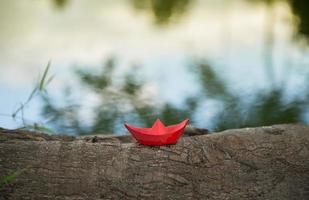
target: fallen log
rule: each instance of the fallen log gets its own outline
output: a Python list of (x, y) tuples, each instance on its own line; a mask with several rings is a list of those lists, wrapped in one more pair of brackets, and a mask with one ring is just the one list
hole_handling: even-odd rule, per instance
[(69, 200), (78, 199), (281, 199), (309, 199), (309, 127), (304, 125), (273, 125), (275, 126), (228, 130), (218, 133), (181, 138), (176, 145), (156, 147), (143, 146), (129, 140), (107, 139), (102, 136), (75, 137), (67, 136), (50, 136), (43, 134), (0, 129), (0, 177), (4, 177), (13, 173), (20, 172), (13, 180), (5, 182), (0, 189), (0, 199), (65, 199)]

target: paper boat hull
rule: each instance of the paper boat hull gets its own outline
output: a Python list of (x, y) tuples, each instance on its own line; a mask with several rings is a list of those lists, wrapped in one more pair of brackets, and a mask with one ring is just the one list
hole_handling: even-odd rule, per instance
[(172, 144), (176, 144), (178, 140), (182, 135), (184, 131), (186, 125), (187, 125), (189, 121), (188, 119), (176, 125), (166, 127), (162, 124), (160, 120), (157, 120), (153, 127), (151, 128), (139, 128), (132, 126), (128, 124), (125, 124), (125, 126), (136, 140), (140, 143), (144, 145), (151, 146), (167, 145)]
[(144, 145), (151, 146), (167, 145), (172, 144), (176, 144), (178, 140), (182, 135), (184, 130), (183, 129), (176, 132), (162, 135), (146, 135), (132, 132), (132, 136), (140, 143)]

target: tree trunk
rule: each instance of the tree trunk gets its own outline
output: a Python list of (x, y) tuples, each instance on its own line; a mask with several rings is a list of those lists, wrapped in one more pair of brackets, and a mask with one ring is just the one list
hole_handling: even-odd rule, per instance
[(105, 139), (99, 136), (77, 137), (63, 137), (17, 131), (0, 130), (0, 178), (15, 172), (20, 172), (16, 179), (10, 181), (0, 187), (0, 199), (64, 199), (68, 200), (79, 199), (237, 199), (298, 199), (309, 199), (309, 127), (304, 125), (274, 125), (276, 126), (228, 130), (220, 133), (182, 138), (176, 145), (156, 147), (143, 146), (129, 140), (113, 139)]

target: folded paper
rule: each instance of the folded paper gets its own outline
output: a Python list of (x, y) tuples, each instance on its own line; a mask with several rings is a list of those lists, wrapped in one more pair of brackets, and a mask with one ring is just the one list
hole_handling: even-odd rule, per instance
[(125, 123), (125, 126), (136, 140), (143, 145), (154, 146), (173, 144), (177, 143), (178, 140), (182, 135), (186, 126), (189, 122), (189, 119), (187, 119), (178, 124), (169, 126), (166, 127), (158, 118), (151, 128), (143, 128), (135, 127), (129, 124)]

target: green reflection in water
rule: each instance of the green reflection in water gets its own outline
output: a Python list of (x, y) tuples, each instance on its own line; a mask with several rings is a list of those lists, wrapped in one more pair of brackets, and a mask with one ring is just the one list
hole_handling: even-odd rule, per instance
[[(150, 13), (154, 18), (155, 24), (160, 25), (164, 25), (169, 24), (171, 18), (179, 18), (184, 15), (188, 12), (193, 8), (193, 5), (197, 2), (194, 0), (128, 0), (137, 11), (145, 11)], [(309, 2), (306, 0), (286, 0), (286, 1), (290, 6), (292, 11), (296, 19), (297, 33), (301, 36), (309, 37), (309, 12), (307, 12), (309, 6)], [(63, 8), (69, 4), (69, 0), (52, 0), (54, 4), (57, 8)], [(247, 1), (257, 3), (264, 2), (268, 7), (272, 7), (274, 3), (285, 0), (262, 0), (264, 1)]]
[(68, 3), (70, 1), (66, 0), (53, 0), (54, 4), (56, 7), (57, 8), (61, 9), (65, 7)]
[[(194, 119), (195, 114), (203, 111), (199, 110), (201, 103), (206, 100), (212, 99), (221, 103), (223, 108), (216, 115), (213, 120), (215, 129), (219, 130), (249, 126), (253, 126), (266, 125), (278, 123), (297, 122), (302, 121), (302, 116), (308, 106), (309, 96), (307, 91), (303, 91), (302, 98), (296, 98), (287, 102), (285, 91), (286, 86), (281, 84), (276, 84), (270, 83), (271, 87), (266, 91), (255, 91), (250, 102), (246, 102), (241, 95), (233, 93), (229, 88), (227, 83), (213, 69), (207, 62), (194, 63), (195, 74), (199, 79), (199, 83), (202, 89), (199, 96), (188, 97), (182, 107), (177, 107), (172, 104), (168, 103), (161, 105), (155, 105), (149, 100), (141, 99), (141, 95), (145, 82), (137, 78), (132, 71), (124, 76), (124, 83), (120, 86), (116, 86), (113, 73), (116, 67), (113, 60), (109, 60), (103, 67), (101, 73), (80, 70), (75, 73), (80, 79), (82, 85), (88, 87), (91, 92), (100, 95), (100, 101), (93, 111), (95, 120), (90, 124), (85, 123), (79, 113), (81, 106), (78, 102), (74, 104), (67, 100), (67, 104), (61, 107), (56, 105), (51, 96), (47, 95), (42, 95), (44, 106), (42, 112), (43, 116), (50, 119), (49, 123), (59, 132), (84, 134), (91, 133), (110, 133), (117, 132), (119, 126), (125, 121), (132, 121), (142, 126), (150, 126), (157, 117), (161, 118), (165, 123), (170, 124), (176, 123), (188, 117)], [(181, 16), (185, 18), (185, 13), (189, 12), (194, 1), (182, 0), (132, 0), (132, 5), (138, 10), (144, 10), (152, 14), (157, 25), (168, 24), (170, 20)], [(266, 36), (265, 37), (265, 68), (269, 75), (269, 82), (273, 81), (274, 75), (272, 70), (273, 66), (272, 57), (274, 35), (272, 30), (274, 22), (272, 20), (271, 6), (275, 1), (265, 0), (269, 9), (268, 17), (265, 21)], [(309, 33), (309, 16), (307, 11), (308, 3), (306, 0), (289, 0), (288, 2), (293, 13), (298, 20), (296, 24), (297, 34), (300, 36), (308, 37)], [(67, 0), (54, 0), (55, 4), (61, 8), (69, 5)], [(71, 89), (67, 89), (64, 93), (69, 94)]]
[(309, 1), (305, 0), (290, 0), (291, 9), (297, 18), (297, 31), (299, 35), (304, 36), (307, 38), (309, 37), (309, 11), (308, 13), (309, 5)]
[[(265, 3), (268, 8), (271, 9), (276, 2), (287, 2), (295, 18), (294, 22), (293, 23), (296, 28), (296, 31), (297, 37), (303, 37), (307, 39), (308, 39), (309, 35), (309, 15), (308, 11), (309, 5), (309, 1), (305, 0), (259, 0), (255, 0), (253, 1), (249, 1), (247, 2), (261, 3), (261, 2)], [(270, 12), (271, 16), (267, 18), (269, 22), (270, 19), (270, 26), (274, 25), (271, 22), (272, 17), (275, 17)]]
[[(130, 121), (143, 126), (151, 126), (156, 118), (161, 118), (166, 124), (173, 124), (193, 115), (197, 106), (196, 98), (192, 97), (186, 99), (184, 105), (180, 108), (168, 103), (160, 106), (153, 105), (150, 99), (144, 99), (141, 97), (143, 92), (144, 80), (137, 79), (135, 74), (138, 68), (136, 68), (124, 75), (123, 82), (121, 85), (115, 83), (116, 78), (114, 78), (115, 64), (114, 60), (110, 59), (103, 65), (101, 72), (94, 72), (82, 70), (77, 70), (76, 74), (79, 78), (83, 86), (86, 86), (92, 92), (99, 95), (100, 101), (93, 111), (95, 121), (91, 125), (83, 123), (83, 117), (79, 117), (80, 104), (71, 104), (69, 99), (65, 100), (68, 104), (62, 107), (55, 105), (51, 97), (47, 94), (41, 96), (44, 103), (42, 114), (44, 117), (49, 119), (49, 123), (59, 132), (79, 134), (96, 133), (113, 133), (117, 132), (119, 127), (126, 121)], [(70, 96), (70, 89), (64, 91), (66, 97)]]
[(194, 3), (194, 0), (131, 0), (133, 7), (137, 9), (138, 10), (144, 10), (150, 12), (154, 16), (155, 22), (155, 23), (159, 25), (168, 24), (171, 18), (173, 17), (177, 17), (178, 18), (184, 14), (189, 10), (190, 6), (190, 4)]
[[(270, 83), (271, 87), (267, 90), (255, 91), (251, 96), (252, 101), (246, 102), (246, 97), (242, 96), (242, 94), (233, 93), (231, 90), (227, 89), (227, 84), (213, 70), (208, 64), (202, 63), (197, 65), (198, 75), (200, 78), (202, 87), (205, 95), (204, 98), (214, 99), (222, 103), (223, 107), (220, 112), (219, 111), (215, 117), (214, 124), (215, 130), (219, 131), (232, 128), (236, 128), (256, 126), (272, 125), (273, 124), (303, 122), (303, 115), (309, 105), (309, 91), (302, 91), (304, 98), (297, 98), (287, 101), (286, 96), (285, 89), (288, 85), (282, 84), (279, 86), (275, 86)], [(309, 82), (303, 84), (308, 84)]]
[[(194, 115), (205, 111), (199, 109), (202, 103), (208, 100), (214, 100), (220, 103), (222, 107), (212, 119), (214, 130), (219, 131), (232, 128), (269, 125), (273, 124), (299, 122), (303, 122), (303, 115), (309, 105), (309, 95), (308, 91), (303, 91), (302, 97), (296, 97), (286, 102), (285, 85), (275, 86), (272, 85), (267, 91), (255, 91), (251, 92), (251, 99), (249, 102), (242, 94), (233, 92), (225, 81), (213, 69), (207, 62), (202, 61), (193, 63), (194, 73), (200, 86), (201, 90), (198, 96), (192, 96), (185, 99), (182, 107), (177, 107), (172, 104), (168, 103), (161, 105), (156, 105), (150, 100), (156, 97), (151, 97), (148, 99), (141, 98), (145, 81), (137, 78), (138, 68), (134, 68), (125, 75), (122, 84), (116, 84), (114, 74), (116, 66), (114, 60), (110, 59), (103, 66), (101, 72), (95, 72), (79, 70), (76, 73), (83, 85), (89, 88), (91, 92), (99, 95), (100, 100), (93, 110), (94, 120), (91, 124), (85, 124), (79, 114), (80, 106), (67, 100), (68, 104), (63, 107), (57, 107), (48, 95), (42, 95), (44, 106), (42, 112), (43, 116), (50, 119), (49, 123), (59, 132), (80, 134), (107, 133), (113, 133), (118, 132), (119, 128), (126, 121), (146, 127), (152, 125), (156, 118), (160, 118), (167, 124), (172, 124), (177, 123), (186, 118), (195, 119)], [(65, 91), (67, 97), (70, 91)]]

